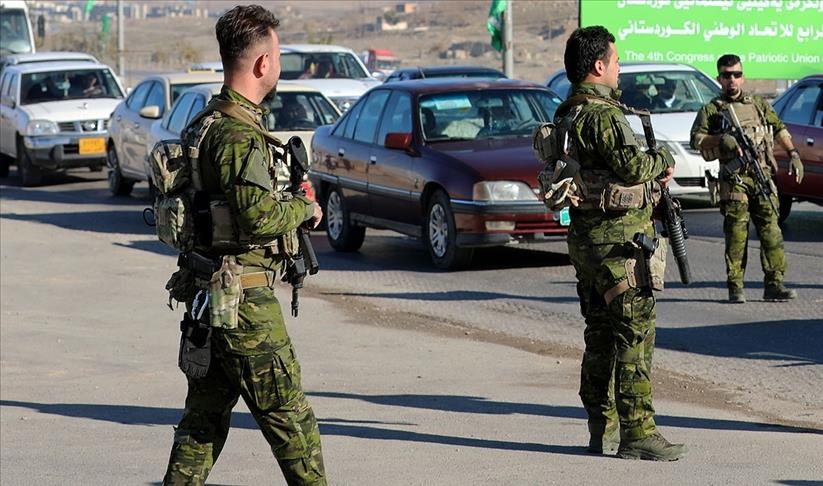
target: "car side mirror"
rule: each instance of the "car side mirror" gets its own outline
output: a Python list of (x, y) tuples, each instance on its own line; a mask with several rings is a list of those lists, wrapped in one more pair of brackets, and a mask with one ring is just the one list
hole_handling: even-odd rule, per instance
[(408, 151), (411, 149), (412, 133), (388, 133), (385, 138), (384, 145), (386, 148), (404, 150)]
[(152, 119), (157, 119), (161, 118), (160, 107), (156, 105), (149, 105), (151, 106), (146, 106), (139, 110), (138, 114), (142, 117)]

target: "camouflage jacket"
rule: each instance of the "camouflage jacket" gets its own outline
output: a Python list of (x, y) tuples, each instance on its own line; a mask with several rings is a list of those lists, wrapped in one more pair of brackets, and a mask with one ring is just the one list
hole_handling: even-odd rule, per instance
[[(309, 200), (304, 198), (284, 199), (275, 191), (276, 183), (271, 151), (262, 135), (247, 124), (231, 117), (219, 114), (219, 118), (214, 121), (206, 134), (200, 147), (199, 161), (204, 189), (207, 193), (226, 199), (232, 217), (246, 234), (260, 240), (272, 239), (295, 230), (300, 224), (312, 217), (313, 209)], [(237, 256), (238, 262), (244, 265), (263, 267), (277, 271), (282, 258), (264, 248), (252, 250)], [(238, 93), (224, 86), (217, 98), (234, 102), (252, 113), (259, 122), (260, 129), (266, 131), (262, 121), (266, 109), (254, 104)], [(220, 256), (207, 248), (199, 250), (213, 257)], [(197, 131), (195, 126), (188, 128), (187, 134)]]
[[(626, 184), (639, 184), (652, 181), (665, 171), (669, 165), (661, 154), (647, 154), (639, 144), (624, 114), (615, 103), (586, 103), (572, 125), (569, 135), (575, 148), (582, 172), (595, 170), (608, 172), (613, 179)], [(651, 216), (653, 207), (649, 204), (641, 208), (622, 211), (570, 208), (571, 223), (568, 238), (570, 244), (577, 242), (596, 245), (605, 244), (622, 244), (633, 239), (634, 234), (641, 231), (653, 235)], [(619, 92), (603, 85), (582, 83), (574, 86), (568, 98), (581, 95), (608, 100), (617, 100)], [(555, 116), (555, 122), (559, 121), (571, 106), (561, 106)]]
[[(699, 110), (691, 129), (691, 144), (692, 148), (699, 150), (696, 139), (697, 134), (709, 134), (714, 135), (720, 133), (715, 127), (719, 127), (720, 123), (718, 119), (722, 116), (721, 108), (724, 104), (733, 103), (754, 104), (764, 124), (770, 129), (770, 133), (776, 135), (785, 130), (786, 126), (780, 119), (770, 104), (760, 97), (749, 93), (742, 93), (736, 98), (730, 98), (721, 94), (713, 99)], [(761, 165), (767, 166), (773, 164), (773, 156), (771, 152), (772, 142), (770, 136), (768, 150), (762, 154), (770, 160), (760, 160)], [(720, 157), (721, 162), (737, 157), (736, 152), (727, 154), (722, 153)]]

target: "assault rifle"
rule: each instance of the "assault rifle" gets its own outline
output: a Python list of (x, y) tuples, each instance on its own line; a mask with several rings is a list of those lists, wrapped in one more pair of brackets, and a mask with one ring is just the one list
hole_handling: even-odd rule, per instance
[(735, 139), (742, 152), (740, 159), (743, 167), (748, 169), (753, 173), (756, 184), (762, 194), (769, 202), (775, 213), (779, 213), (773, 198), (773, 193), (770, 181), (767, 179), (759, 162), (757, 151), (749, 138), (743, 131), (733, 105), (729, 103), (728, 110), (732, 125), (730, 133)]
[[(668, 187), (659, 184), (661, 191), (661, 198), (660, 205), (663, 216), (664, 230), (660, 236), (668, 237), (670, 245), (678, 267), (681, 282), (688, 285), (691, 281), (691, 274), (687, 254), (685, 242), (688, 236), (679, 201), (671, 197)], [(649, 150), (654, 151), (657, 146), (649, 112), (642, 113), (638, 112), (643, 128)]]
[[(291, 284), (292, 290), (291, 312), (294, 317), (298, 317), (298, 292), (303, 286), (304, 280), (307, 275), (315, 275), (319, 270), (319, 265), (310, 239), (309, 230), (306, 226), (302, 225), (297, 228), (298, 240), (299, 245), (297, 254), (293, 256), (286, 269), (283, 280)], [(306, 149), (300, 137), (292, 136), (287, 142), (285, 147), (289, 163), (290, 179), (289, 191), (295, 195), (306, 195), (302, 185), (303, 179), (307, 172), (309, 167)]]

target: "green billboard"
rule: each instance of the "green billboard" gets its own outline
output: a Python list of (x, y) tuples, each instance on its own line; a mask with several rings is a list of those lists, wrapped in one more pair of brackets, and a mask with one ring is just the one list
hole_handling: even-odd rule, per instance
[(713, 76), (716, 74), (716, 59), (724, 54), (733, 53), (740, 57), (747, 77), (754, 79), (798, 79), (809, 74), (823, 72), (823, 0), (579, 0), (580, 26), (603, 25), (614, 35), (621, 61), (636, 61), (690, 64)]

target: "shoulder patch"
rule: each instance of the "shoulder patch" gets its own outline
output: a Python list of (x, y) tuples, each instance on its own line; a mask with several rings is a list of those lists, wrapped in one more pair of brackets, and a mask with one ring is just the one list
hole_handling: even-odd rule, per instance
[(272, 188), (272, 183), (269, 168), (267, 152), (256, 139), (252, 139), (252, 142), (249, 148), (249, 152), (245, 160), (239, 176), (241, 180), (260, 187), (269, 192)]

